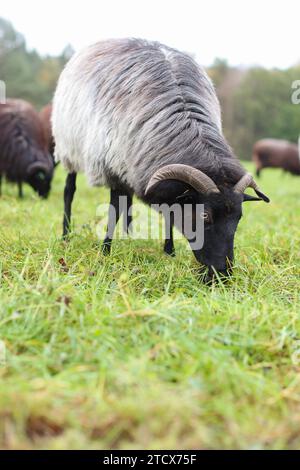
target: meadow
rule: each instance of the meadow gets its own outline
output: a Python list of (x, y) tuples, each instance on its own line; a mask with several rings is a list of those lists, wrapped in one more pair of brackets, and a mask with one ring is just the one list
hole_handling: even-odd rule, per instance
[(95, 232), (97, 204), (108, 200), (108, 190), (87, 187), (84, 177), (80, 177), (73, 207), (74, 231), (68, 244), (61, 240), (62, 198), (64, 171), (58, 168), (48, 201), (40, 200), (29, 187), (25, 187), (25, 199), (17, 200), (17, 187), (5, 184), (0, 202), (0, 448), (5, 449), (139, 449), (219, 449), (294, 449), (300, 447), (300, 209), (299, 178), (274, 170), (263, 171), (260, 184), (272, 203), (244, 203), (244, 214), (236, 236), (236, 265), (232, 279), (225, 285), (221, 283), (208, 287), (200, 283), (197, 275), (198, 267), (186, 243), (176, 240), (177, 258), (166, 257), (158, 241), (119, 240), (114, 243), (111, 257), (103, 257)]

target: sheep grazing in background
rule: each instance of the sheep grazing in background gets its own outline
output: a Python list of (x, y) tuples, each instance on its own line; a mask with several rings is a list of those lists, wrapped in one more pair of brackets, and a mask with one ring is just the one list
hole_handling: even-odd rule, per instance
[[(129, 211), (133, 193), (148, 204), (180, 204), (184, 213), (189, 204), (193, 209), (193, 216), (197, 216), (195, 204), (205, 204), (201, 216), (205, 221), (204, 244), (201, 249), (193, 249), (193, 240), (187, 237), (197, 260), (209, 267), (206, 281), (211, 281), (216, 270), (225, 276), (230, 272), (233, 259), (234, 236), (242, 211), (242, 201), (247, 200), (269, 200), (258, 188), (253, 179), (236, 159), (222, 134), (220, 108), (213, 85), (204, 70), (188, 55), (155, 42), (136, 39), (122, 39), (100, 42), (75, 55), (66, 66), (59, 80), (53, 104), (53, 132), (56, 145), (56, 159), (61, 162), (68, 171), (64, 195), (65, 208), (62, 234), (67, 235), (70, 228), (71, 206), (76, 187), (76, 172), (85, 172), (90, 184), (96, 186), (107, 185), (111, 190), (111, 206), (117, 215), (114, 221), (109, 210), (108, 230), (103, 247), (106, 252), (110, 251), (114, 228), (120, 216), (124, 211), (126, 225), (130, 223)], [(165, 244), (165, 253), (174, 254), (173, 235), (174, 220), (168, 220), (167, 225), (168, 233)], [(255, 198), (244, 194), (246, 187), (252, 187), (259, 197)], [(127, 197), (127, 205), (121, 204), (121, 196)]]
[(23, 197), (22, 184), (24, 182), (28, 183), (41, 197), (47, 197), (50, 190), (53, 173), (53, 160), (49, 152), (43, 128), (40, 117), (31, 104), (22, 100), (8, 99), (5, 104), (0, 104), (0, 187), (2, 176), (5, 176), (8, 181), (17, 183), (19, 188), (19, 197)]
[(284, 140), (270, 139), (263, 139), (256, 142), (253, 148), (253, 154), (252, 158), (256, 167), (256, 174), (259, 176), (263, 168), (280, 168), (295, 175), (300, 175), (300, 168), (299, 145), (294, 144)]
[(40, 117), (42, 121), (43, 124), (46, 137), (50, 154), (52, 155), (54, 160), (54, 151), (55, 145), (53, 136), (52, 131), (51, 117), (52, 113), (52, 104), (50, 103), (45, 106), (44, 106), (40, 112)]

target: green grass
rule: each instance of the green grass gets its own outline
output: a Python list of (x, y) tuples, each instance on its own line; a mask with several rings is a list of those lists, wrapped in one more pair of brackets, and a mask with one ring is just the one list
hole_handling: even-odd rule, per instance
[(272, 204), (246, 203), (236, 238), (236, 266), (233, 277), (227, 286), (220, 284), (210, 288), (198, 283), (196, 262), (184, 241), (176, 241), (177, 257), (172, 260), (162, 253), (161, 244), (156, 241), (120, 240), (114, 243), (111, 257), (105, 258), (99, 252), (95, 230), (97, 204), (108, 199), (108, 190), (88, 188), (82, 176), (78, 184), (78, 191), (74, 203), (74, 233), (68, 245), (60, 240), (64, 170), (58, 169), (49, 201), (40, 201), (28, 187), (21, 202), (16, 197), (17, 187), (5, 185), (0, 203), (0, 365), (0, 448), (73, 448), (148, 448), (228, 448), (275, 449), (300, 448), (300, 293), (299, 286), (300, 264), (300, 204), (299, 179), (274, 170), (264, 171), (260, 185), (272, 200)]

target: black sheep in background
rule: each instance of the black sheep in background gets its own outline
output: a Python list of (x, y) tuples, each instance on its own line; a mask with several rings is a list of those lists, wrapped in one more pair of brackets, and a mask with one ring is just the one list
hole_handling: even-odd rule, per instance
[(22, 187), (22, 183), (26, 182), (38, 193), (40, 197), (46, 198), (50, 191), (54, 165), (53, 160), (49, 152), (48, 144), (41, 119), (31, 104), (25, 101), (16, 99), (8, 99), (5, 104), (0, 104), (0, 194), (2, 176), (5, 176), (7, 180), (18, 184), (19, 190), (19, 197), (23, 197)]
[(300, 144), (298, 145), (285, 140), (273, 139), (263, 139), (256, 142), (253, 148), (253, 154), (252, 158), (256, 168), (256, 173), (259, 177), (263, 168), (280, 168), (295, 175), (300, 175)]

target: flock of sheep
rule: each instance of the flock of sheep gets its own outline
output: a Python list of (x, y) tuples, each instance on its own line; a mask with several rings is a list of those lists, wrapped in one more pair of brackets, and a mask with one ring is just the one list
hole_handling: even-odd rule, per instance
[[(0, 106), (0, 175), (17, 184), (22, 197), (22, 183), (27, 182), (42, 197), (48, 197), (55, 168), (54, 157), (68, 171), (64, 193), (64, 219), (63, 236), (67, 236), (70, 230), (71, 208), (76, 186), (76, 174), (84, 171), (91, 186), (109, 186), (111, 194), (108, 227), (103, 246), (104, 253), (110, 252), (115, 226), (123, 213), (126, 228), (130, 229), (132, 198), (134, 194), (147, 204), (171, 207), (177, 203), (184, 214), (190, 207), (192, 224), (200, 217), (204, 225), (204, 242), (202, 247), (195, 248), (194, 235), (187, 235), (182, 222), (166, 216), (166, 231), (165, 252), (174, 255), (173, 226), (177, 227), (187, 238), (197, 260), (208, 268), (204, 280), (209, 283), (217, 275), (227, 276), (231, 271), (234, 255), (234, 237), (242, 212), (242, 204), (246, 201), (270, 201), (233, 153), (222, 134), (220, 106), (213, 86), (205, 71), (188, 55), (158, 43), (135, 39), (123, 39), (99, 42), (74, 55), (61, 74), (53, 101), (53, 110), (50, 104), (38, 114), (30, 104), (20, 100), (8, 100), (6, 104)], [(253, 152), (258, 174), (265, 166), (278, 166), (300, 175), (298, 147), (284, 142), (265, 140), (257, 143)], [(257, 196), (244, 193), (247, 188), (252, 188)]]

